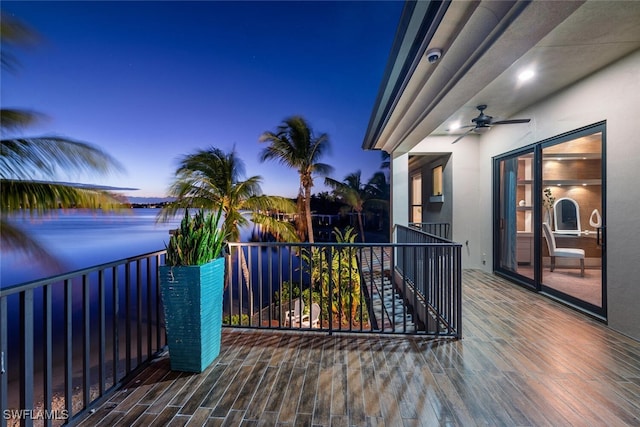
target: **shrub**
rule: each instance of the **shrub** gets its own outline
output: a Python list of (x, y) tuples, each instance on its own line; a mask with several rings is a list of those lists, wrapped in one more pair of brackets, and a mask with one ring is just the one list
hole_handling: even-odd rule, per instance
[(220, 256), (226, 239), (226, 236), (219, 226), (222, 210), (220, 207), (215, 214), (211, 213), (206, 214), (201, 210), (191, 217), (187, 208), (185, 211), (185, 215), (181, 222), (180, 227), (173, 232), (166, 247), (166, 265), (173, 266), (202, 265)]

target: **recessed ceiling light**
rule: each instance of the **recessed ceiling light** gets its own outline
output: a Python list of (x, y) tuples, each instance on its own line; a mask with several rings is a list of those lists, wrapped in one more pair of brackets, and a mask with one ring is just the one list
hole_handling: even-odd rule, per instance
[(533, 70), (529, 69), (522, 72), (518, 75), (518, 80), (522, 82), (527, 81), (534, 77), (535, 74)]
[(448, 130), (449, 131), (454, 131), (460, 129), (461, 126), (459, 121), (456, 121), (451, 124)]

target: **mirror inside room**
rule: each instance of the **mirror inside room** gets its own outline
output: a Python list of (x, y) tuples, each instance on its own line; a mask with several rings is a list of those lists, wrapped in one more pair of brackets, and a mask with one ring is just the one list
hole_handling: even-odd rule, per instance
[(580, 215), (580, 209), (578, 203), (573, 199), (569, 197), (563, 197), (563, 198), (556, 200), (553, 206), (553, 215), (554, 221), (553, 223), (555, 232), (559, 234), (563, 234), (580, 236), (581, 232)]

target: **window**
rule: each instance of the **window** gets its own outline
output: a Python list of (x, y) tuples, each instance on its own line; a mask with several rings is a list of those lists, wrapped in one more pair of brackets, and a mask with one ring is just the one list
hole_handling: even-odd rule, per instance
[(432, 196), (440, 196), (443, 194), (443, 190), (442, 175), (443, 169), (442, 165), (432, 168)]
[(422, 178), (421, 174), (411, 176), (411, 222), (418, 223), (422, 223)]

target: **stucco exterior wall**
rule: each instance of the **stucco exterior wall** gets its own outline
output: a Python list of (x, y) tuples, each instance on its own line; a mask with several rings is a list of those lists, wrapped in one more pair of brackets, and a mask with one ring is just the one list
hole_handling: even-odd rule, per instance
[(397, 224), (407, 226), (409, 221), (409, 168), (408, 164), (409, 154), (392, 156), (391, 161), (391, 180), (392, 184), (391, 195), (391, 225)]
[[(632, 54), (547, 99), (515, 115), (514, 118), (531, 118), (531, 123), (511, 126), (497, 126), (481, 137), (470, 135), (452, 146), (452, 137), (428, 137), (412, 148), (411, 154), (442, 152), (450, 152), (453, 172), (453, 240), (463, 244), (463, 268), (478, 268), (492, 272), (492, 158), (515, 149), (599, 122), (606, 121), (606, 180), (607, 274), (608, 323), (610, 327), (640, 341), (640, 218), (640, 138), (638, 130), (640, 113), (640, 50)], [(407, 202), (401, 200), (394, 197), (394, 204)], [(399, 181), (394, 180), (394, 189)]]
[[(640, 109), (640, 50), (548, 99), (518, 114), (517, 117), (529, 117), (533, 119), (524, 129), (517, 126), (496, 127), (482, 137), (480, 147), (480, 174), (478, 180), (481, 194), (491, 194), (491, 158), (502, 153), (598, 122), (606, 121), (606, 190), (608, 323), (610, 327), (636, 339), (640, 339), (640, 252), (640, 156), (640, 137), (638, 133)], [(491, 230), (491, 206), (486, 204), (483, 197), (480, 208), (482, 228)], [(481, 234), (482, 248), (491, 248), (491, 232)]]
[(444, 194), (445, 200), (452, 200), (453, 205), (452, 214), (452, 240), (463, 244), (462, 257), (463, 268), (482, 268), (482, 261), (481, 232), (477, 217), (480, 200), (478, 176), (479, 172), (478, 151), (478, 137), (470, 136), (464, 143), (460, 142), (452, 145), (453, 137), (431, 137), (424, 140), (411, 150), (411, 154), (441, 153), (452, 152), (448, 166), (452, 179), (448, 173), (443, 179), (451, 179), (451, 194)]

